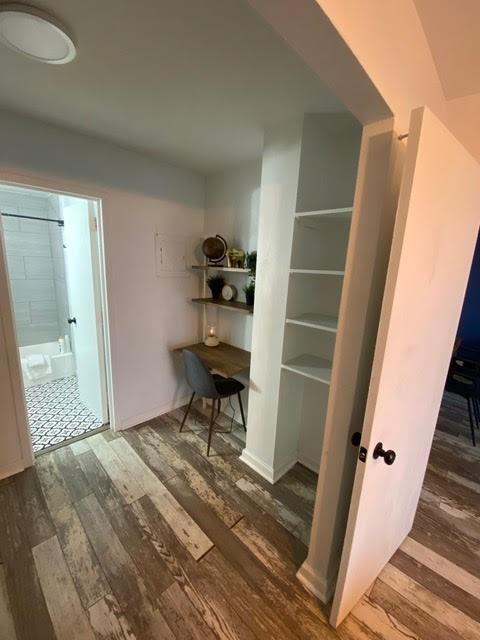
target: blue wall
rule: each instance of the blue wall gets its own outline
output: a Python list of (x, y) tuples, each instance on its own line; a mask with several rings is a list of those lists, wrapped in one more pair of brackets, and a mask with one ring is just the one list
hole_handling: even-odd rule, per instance
[(466, 293), (457, 334), (462, 337), (464, 346), (480, 346), (480, 235), (479, 235), (476, 246)]

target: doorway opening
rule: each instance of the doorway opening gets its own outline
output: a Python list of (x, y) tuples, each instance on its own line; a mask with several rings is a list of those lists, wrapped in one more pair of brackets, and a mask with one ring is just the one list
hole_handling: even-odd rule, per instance
[(81, 437), (104, 427), (109, 422), (105, 362), (99, 239), (97, 231), (99, 203), (93, 200), (0, 183), (0, 208), (11, 299), (32, 447), (36, 454)]

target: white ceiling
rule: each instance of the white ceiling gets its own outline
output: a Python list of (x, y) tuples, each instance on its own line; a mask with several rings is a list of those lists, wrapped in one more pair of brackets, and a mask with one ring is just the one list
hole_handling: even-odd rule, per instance
[(445, 96), (448, 100), (474, 94), (480, 92), (480, 0), (415, 0), (415, 5), (428, 41)]
[(36, 63), (0, 45), (0, 106), (114, 141), (119, 144), (162, 157), (207, 174), (242, 162), (261, 154), (263, 128), (306, 112), (345, 110), (317, 77), (243, 0), (40, 0), (34, 4), (56, 16), (73, 32), (78, 51), (77, 59), (63, 67)]

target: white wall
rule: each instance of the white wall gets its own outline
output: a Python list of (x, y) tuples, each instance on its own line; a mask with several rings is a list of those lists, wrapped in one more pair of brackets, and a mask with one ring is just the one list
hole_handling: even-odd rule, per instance
[[(213, 236), (218, 233), (225, 238), (229, 247), (241, 248), (245, 251), (257, 250), (261, 170), (261, 159), (230, 170), (210, 176), (206, 179), (205, 220), (205, 236)], [(220, 340), (250, 351), (253, 316), (208, 308), (208, 320), (216, 323)], [(245, 295), (242, 289), (248, 280), (245, 274), (224, 273), (227, 282), (236, 286), (238, 293), (238, 300), (245, 301)]]
[(316, 0), (326, 14), (366, 71), (394, 114), (398, 130), (406, 132), (408, 129), (411, 109), (428, 104), (440, 117), (445, 116), (445, 99), (428, 43), (413, 0), (342, 0)]
[[(209, 176), (206, 181), (205, 216), (204, 236), (213, 236), (218, 233), (226, 239), (228, 246), (242, 249), (247, 252), (257, 250), (261, 171), (261, 158), (226, 171)], [(207, 323), (215, 325), (220, 340), (246, 350), (251, 351), (253, 319), (252, 315), (236, 313), (206, 306)], [(224, 272), (226, 283), (235, 285), (238, 291), (237, 298), (240, 302), (246, 299), (242, 288), (248, 281), (247, 274)], [(248, 373), (236, 376), (248, 389), (242, 393), (244, 413), (248, 416), (249, 381)], [(240, 420), (240, 410), (235, 396), (228, 402), (224, 402), (223, 409), (227, 414), (231, 413), (230, 403), (233, 407), (235, 420)]]
[[(480, 93), (472, 94), (450, 100), (446, 99), (426, 35), (415, 4), (414, 0), (357, 0), (316, 0), (369, 75), (395, 116), (397, 131), (407, 131), (411, 110), (419, 106), (426, 105), (437, 114), (470, 152), (480, 161), (480, 129), (479, 125)], [(465, 73), (470, 73), (473, 79), (476, 69), (459, 69), (458, 78), (465, 78)], [(453, 42), (444, 42), (447, 50), (459, 45), (453, 32)], [(468, 51), (470, 34), (466, 34), (462, 46)], [(456, 4), (443, 2), (443, 7), (450, 4), (452, 12)], [(435, 17), (442, 20), (445, 14), (440, 13)]]
[[(198, 278), (192, 274), (185, 278), (162, 279), (155, 276), (154, 247), (154, 232), (202, 236), (204, 223), (204, 180), (199, 175), (89, 137), (4, 112), (0, 116), (0, 180), (8, 180), (102, 199), (109, 318), (108, 323), (111, 346), (113, 401), (113, 417), (117, 428), (125, 428), (168, 410), (184, 399), (185, 390), (179, 387), (180, 364), (173, 359), (170, 350), (171, 346), (197, 338), (199, 314), (187, 300), (198, 293)], [(8, 396), (2, 414), (2, 447), (15, 427), (8, 413)], [(1, 382), (4, 389), (5, 351), (1, 344), (0, 359), (3, 369)], [(14, 444), (9, 457), (15, 457)]]

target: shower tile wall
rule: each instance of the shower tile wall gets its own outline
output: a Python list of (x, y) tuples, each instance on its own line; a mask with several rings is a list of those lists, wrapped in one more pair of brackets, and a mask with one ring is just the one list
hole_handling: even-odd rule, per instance
[[(59, 323), (60, 313), (57, 298), (54, 255), (58, 258), (63, 250), (59, 240), (60, 236), (53, 236), (49, 228), (52, 223), (14, 218), (2, 217), (11, 285), (19, 347), (57, 340), (63, 329)], [(35, 196), (0, 190), (0, 212), (45, 217), (50, 217), (51, 200), (57, 196)]]

